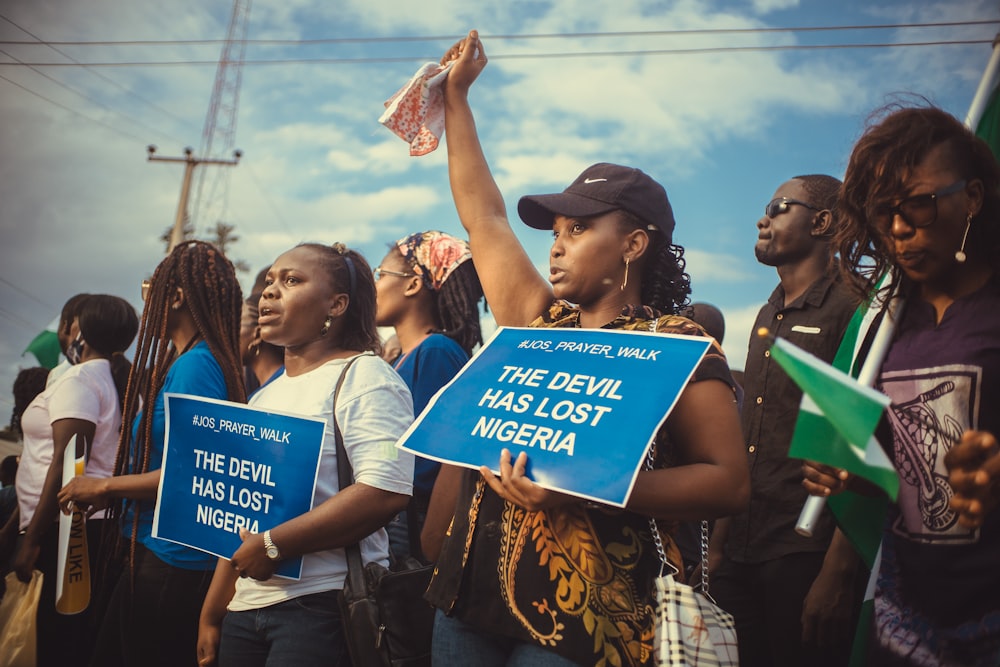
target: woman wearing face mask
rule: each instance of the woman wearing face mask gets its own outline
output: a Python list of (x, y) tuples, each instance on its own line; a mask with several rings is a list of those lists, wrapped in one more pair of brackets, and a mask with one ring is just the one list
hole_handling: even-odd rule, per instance
[[(419, 414), (438, 390), (450, 381), (468, 360), (475, 346), (482, 343), (479, 308), (482, 291), (467, 242), (442, 232), (428, 231), (411, 234), (397, 241), (375, 270), (377, 299), (377, 325), (394, 328), (402, 352), (392, 363), (413, 394), (414, 414)], [(421, 558), (419, 542), (435, 480), (441, 466), (433, 460), (415, 457), (413, 497), (405, 511), (400, 513), (388, 526), (391, 554), (396, 561), (411, 555)]]
[[(79, 303), (75, 320), (77, 335), (67, 345), (66, 354), (71, 367), (30, 404), (22, 417), (24, 448), (16, 483), (22, 536), (13, 566), (19, 579), (28, 582), (34, 569), (40, 569), (44, 576), (37, 623), (39, 665), (69, 665), (85, 663), (93, 643), (89, 627), (90, 609), (74, 616), (56, 613), (55, 606), (58, 511), (57, 494), (62, 484), (63, 463), (68, 442), (75, 436), (79, 451), (87, 451), (86, 474), (99, 478), (111, 477), (121, 425), (121, 409), (129, 372), (129, 363), (122, 355), (136, 336), (138, 319), (132, 306), (118, 296), (89, 294)], [(91, 572), (98, 572), (97, 548), (104, 516), (99, 512), (88, 519), (87, 527)]]
[[(284, 348), (284, 373), (255, 394), (249, 405), (264, 409), (324, 419), (326, 424), (311, 511), (255, 534), (244, 533), (242, 546), (228, 559), (220, 559), (201, 613), (198, 646), (199, 665), (243, 667), (285, 665), (325, 667), (350, 665), (337, 598), (348, 570), (344, 547), (360, 542), (362, 561), (388, 564), (388, 539), (383, 526), (407, 504), (412, 486), (413, 456), (393, 446), (413, 420), (411, 395), (398, 375), (377, 355), (381, 350), (375, 322), (375, 288), (371, 270), (362, 256), (338, 243), (332, 246), (302, 244), (280, 255), (269, 270), (259, 306), (261, 339)], [(353, 469), (354, 484), (339, 489), (335, 422), (342, 434), (343, 446)], [(273, 576), (280, 560), (303, 556), (300, 580)]]
[[(854, 148), (845, 175), (836, 238), (847, 277), (856, 280), (860, 294), (871, 294), (878, 276), (890, 272), (904, 302), (895, 335), (881, 367), (877, 387), (893, 399), (878, 435), (900, 475), (898, 502), (891, 504), (882, 542), (882, 556), (875, 594), (875, 632), (870, 665), (998, 665), (1000, 656), (1000, 513), (987, 514), (1000, 498), (1000, 463), (995, 436), (1000, 432), (1000, 288), (1000, 170), (988, 146), (950, 115), (936, 108), (889, 109), (870, 125)], [(807, 465), (805, 487), (815, 495), (827, 495), (859, 482), (827, 466)]]
[[(647, 519), (659, 518), (666, 557), (683, 572), (679, 554), (667, 530), (671, 519), (712, 519), (740, 510), (748, 500), (749, 482), (731, 375), (718, 344), (709, 349), (655, 440), (655, 469), (639, 473), (624, 513), (536, 486), (525, 474), (527, 460), (523, 452), (514, 462), (506, 450), (501, 458), (499, 479), (484, 467), (481, 472), (446, 469), (439, 474), (424, 532), (424, 552), (438, 563), (427, 597), (439, 610), (435, 622), (433, 652), (437, 664), (460, 664), (473, 654), (480, 665), (652, 664), (653, 582), (662, 567)], [(663, 186), (638, 169), (604, 163), (589, 166), (563, 193), (522, 197), (517, 210), (528, 226), (553, 232), (548, 281), (538, 273), (508, 223), (503, 201), (483, 156), (468, 99), (468, 89), (487, 63), (483, 46), (474, 31), (445, 55), (441, 62), (457, 59), (444, 85), (450, 184), (460, 219), (469, 234), (472, 255), (490, 307), (499, 325), (625, 329), (705, 336), (694, 322), (674, 314), (686, 303), (690, 289), (679, 246), (673, 245), (674, 217)], [(624, 433), (620, 437), (646, 440), (645, 435)]]
[(234, 267), (213, 245), (198, 241), (180, 243), (159, 265), (144, 290), (145, 301), (133, 371), (125, 400), (122, 435), (115, 464), (115, 475), (107, 478), (77, 476), (58, 493), (62, 510), (67, 511), (72, 503), (79, 506), (109, 507), (115, 524), (115, 546), (127, 546), (128, 563), (117, 582), (99, 632), (92, 665), (186, 665), (195, 663), (198, 615), (217, 559), (203, 552), (151, 536), (166, 433), (165, 393), (179, 393), (237, 402), (245, 401), (243, 371), (237, 346), (242, 298)]

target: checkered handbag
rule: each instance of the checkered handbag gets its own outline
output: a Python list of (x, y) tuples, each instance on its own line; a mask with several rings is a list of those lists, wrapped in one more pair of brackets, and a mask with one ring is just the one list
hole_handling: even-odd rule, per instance
[(665, 574), (655, 580), (656, 591), (654, 652), (656, 665), (673, 667), (698, 665), (713, 666), (739, 665), (734, 618), (691, 587), (676, 581), (671, 574)]

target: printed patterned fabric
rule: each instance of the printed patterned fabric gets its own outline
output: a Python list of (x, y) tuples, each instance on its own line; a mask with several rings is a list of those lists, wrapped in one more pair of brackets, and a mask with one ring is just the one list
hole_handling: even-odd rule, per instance
[(656, 665), (661, 667), (702, 666), (735, 666), (739, 664), (736, 631), (733, 617), (689, 586), (676, 582), (671, 574), (656, 578), (655, 635), (655, 651)]
[[(661, 567), (647, 517), (629, 511), (577, 502), (533, 513), (505, 501), (487, 487), (476, 470), (464, 473), (457, 508), (438, 560), (435, 575), (425, 596), (432, 604), (476, 628), (546, 648), (578, 664), (599, 667), (649, 667), (654, 665), (655, 586)], [(650, 308), (629, 305), (605, 328), (704, 336), (703, 330), (686, 318), (673, 315), (662, 316)], [(731, 385), (732, 380), (722, 351), (715, 342), (695, 371), (692, 382), (719, 379)], [(563, 302), (556, 302), (531, 327), (576, 327), (579, 323), (579, 310)], [(667, 427), (656, 434), (655, 468), (666, 468), (678, 463)], [(679, 570), (683, 567), (680, 553), (670, 534), (677, 528), (675, 522), (657, 521), (667, 560)], [(636, 437), (622, 432), (620, 438)]]
[(386, 109), (378, 121), (409, 143), (411, 156), (422, 156), (435, 150), (444, 131), (444, 101), (441, 86), (452, 66), (454, 61), (442, 66), (432, 62), (425, 63), (404, 86), (385, 102)]
[(397, 241), (396, 246), (403, 256), (423, 279), (426, 285), (435, 291), (439, 290), (451, 274), (455, 270), (464, 262), (472, 258), (471, 251), (467, 242), (463, 240), (439, 231), (429, 231), (412, 234)]

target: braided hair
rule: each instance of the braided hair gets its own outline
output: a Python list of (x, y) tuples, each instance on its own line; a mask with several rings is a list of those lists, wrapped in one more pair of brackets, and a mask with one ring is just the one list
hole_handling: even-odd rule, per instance
[(313, 243), (302, 243), (297, 246), (313, 249), (320, 257), (335, 293), (348, 293), (349, 303), (343, 317), (340, 336), (340, 345), (349, 350), (370, 351), (380, 356), (382, 351), (382, 344), (376, 328), (376, 295), (374, 279), (371, 267), (362, 255), (339, 242), (332, 245)]
[(689, 305), (691, 290), (690, 277), (685, 271), (684, 247), (672, 243), (670, 239), (659, 229), (650, 229), (647, 223), (625, 210), (620, 209), (620, 222), (627, 230), (642, 229), (647, 231), (650, 242), (645, 254), (647, 258), (641, 271), (642, 287), (641, 297), (643, 304), (663, 313), (677, 314)]
[[(242, 295), (233, 265), (214, 245), (200, 241), (187, 241), (177, 246), (157, 267), (153, 275), (141, 320), (134, 363), (127, 387), (122, 417), (123, 424), (115, 465), (115, 475), (140, 474), (149, 471), (152, 442), (153, 406), (162, 387), (169, 367), (176, 357), (187, 350), (176, 350), (171, 343), (168, 331), (168, 316), (178, 288), (183, 291), (184, 301), (197, 329), (197, 334), (188, 347), (203, 339), (222, 370), (229, 401), (245, 402), (246, 398), (238, 342)], [(111, 517), (116, 518), (123, 516), (132, 500), (111, 504)], [(134, 564), (135, 537), (139, 513), (134, 512), (131, 553)], [(134, 439), (132, 426), (138, 414), (139, 420)]]
[(485, 296), (472, 260), (468, 260), (459, 265), (448, 277), (439, 290), (435, 291), (434, 314), (435, 321), (440, 323), (440, 332), (456, 341), (470, 357), (474, 347), (483, 343), (480, 321), (479, 301)]

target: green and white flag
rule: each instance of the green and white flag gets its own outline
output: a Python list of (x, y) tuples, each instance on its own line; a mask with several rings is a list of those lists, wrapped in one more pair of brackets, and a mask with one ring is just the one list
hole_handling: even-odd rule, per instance
[[(861, 608), (850, 660), (851, 667), (861, 667), (866, 664), (869, 633), (874, 613), (874, 589), (878, 574), (882, 534), (889, 500), (898, 494), (898, 477), (880, 445), (871, 435), (878, 422), (877, 417), (869, 433), (860, 432), (855, 435), (856, 442), (866, 442), (864, 449), (854, 445), (831, 422), (818, 426), (816, 414), (822, 410), (805, 392), (789, 455), (818, 461), (849, 470), (877, 484), (886, 491), (887, 496), (868, 496), (849, 491), (827, 498), (827, 504), (835, 517), (841, 530), (851, 542), (870, 570), (870, 577)], [(901, 314), (902, 300), (893, 295), (884, 311), (879, 300), (874, 296), (859, 306), (845, 332), (832, 366), (843, 373), (839, 378), (858, 377), (856, 386), (867, 388), (874, 384)], [(888, 276), (884, 276), (876, 288), (875, 294), (887, 294)], [(870, 350), (861, 365), (860, 354), (866, 340), (871, 340)]]
[(777, 339), (771, 349), (772, 357), (803, 391), (803, 399), (790, 450), (790, 456), (817, 461), (845, 469), (864, 477), (885, 490), (888, 496), (894, 499), (898, 492), (898, 477), (891, 463), (872, 435), (890, 399), (882, 393), (861, 384), (855, 379), (784, 339)]
[(58, 365), (61, 350), (57, 334), (60, 318), (57, 316), (46, 328), (32, 340), (22, 354), (31, 353), (36, 357), (40, 365), (48, 369), (51, 369)]

